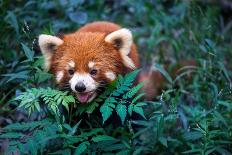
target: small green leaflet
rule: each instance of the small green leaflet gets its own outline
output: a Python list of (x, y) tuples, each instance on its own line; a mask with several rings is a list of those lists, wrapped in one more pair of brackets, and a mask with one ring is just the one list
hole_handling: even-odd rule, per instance
[(11, 25), (11, 28), (12, 26), (17, 34), (18, 37), (19, 32), (19, 25), (16, 17), (13, 11), (7, 11), (7, 15), (5, 19), (5, 21)]
[(23, 93), (19, 96), (14, 99), (20, 101), (19, 108), (22, 107), (28, 110), (29, 116), (34, 110), (40, 111), (40, 106), (39, 99), (42, 99), (44, 102), (48, 107), (55, 115), (59, 115), (60, 113), (58, 106), (63, 105), (69, 113), (69, 104), (74, 103), (75, 103), (75, 98), (67, 93), (68, 92), (64, 92), (57, 90), (49, 88), (43, 89), (45, 88), (34, 88), (30, 89), (27, 89), (26, 92)]
[(104, 104), (101, 106), (100, 111), (102, 113), (103, 121), (103, 125), (104, 123), (111, 115), (113, 111), (113, 110), (115, 107), (114, 103), (118, 102), (113, 98), (111, 97), (106, 99)]
[(4, 138), (21, 138), (26, 135), (23, 135), (25, 134), (14, 132), (10, 132), (5, 134), (0, 135), (0, 139), (2, 138), (6, 139)]
[(145, 120), (146, 118), (144, 114), (144, 112), (141, 106), (137, 104), (136, 104), (133, 109), (133, 111), (137, 113), (143, 117)]
[(89, 144), (90, 146), (90, 143), (86, 141), (82, 143), (76, 148), (74, 155), (81, 155), (87, 148)]
[(33, 61), (34, 59), (33, 60), (34, 55), (34, 51), (32, 50), (27, 46), (25, 44), (21, 43), (23, 50), (25, 54), (28, 59), (28, 60)]
[(120, 103), (120, 104), (117, 105), (116, 110), (117, 114), (120, 116), (122, 123), (123, 125), (127, 114), (127, 109), (126, 105), (124, 105)]
[(107, 141), (115, 141), (116, 139), (110, 136), (106, 135), (99, 135), (92, 138), (93, 143), (94, 142)]
[(139, 83), (137, 86), (136, 86), (130, 89), (130, 91), (128, 91), (124, 96), (123, 94), (123, 98), (131, 98), (144, 86), (144, 82)]

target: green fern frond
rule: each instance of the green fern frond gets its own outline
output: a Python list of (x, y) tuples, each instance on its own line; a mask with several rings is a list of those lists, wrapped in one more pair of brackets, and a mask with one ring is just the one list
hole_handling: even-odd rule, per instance
[(137, 107), (135, 103), (145, 94), (140, 94), (133, 99), (133, 98), (138, 91), (143, 87), (144, 83), (140, 83), (134, 87), (132, 87), (135, 79), (139, 72), (139, 70), (136, 70), (132, 72), (128, 74), (123, 77), (120, 75), (117, 80), (116, 85), (116, 89), (112, 91), (109, 96), (105, 101), (103, 105), (100, 107), (100, 111), (102, 114), (103, 119), (103, 123), (104, 125), (105, 121), (109, 119), (115, 109), (116, 111), (116, 112), (120, 118), (122, 123), (123, 124), (126, 118), (128, 112), (131, 117), (133, 111), (139, 114), (144, 117), (143, 110), (141, 107), (142, 105)]
[(45, 88), (33, 88), (31, 89), (27, 89), (26, 92), (23, 93), (19, 96), (15, 98), (15, 100), (20, 101), (19, 107), (23, 107), (24, 108), (28, 111), (29, 115), (36, 109), (38, 111), (40, 111), (41, 107), (39, 100), (42, 99), (49, 110), (56, 115), (60, 116), (59, 106), (61, 105), (65, 107), (68, 112), (69, 112), (69, 104), (74, 103), (75, 103), (75, 99), (73, 96), (69, 95), (68, 96), (68, 92), (64, 92), (57, 90), (49, 88), (43, 89)]

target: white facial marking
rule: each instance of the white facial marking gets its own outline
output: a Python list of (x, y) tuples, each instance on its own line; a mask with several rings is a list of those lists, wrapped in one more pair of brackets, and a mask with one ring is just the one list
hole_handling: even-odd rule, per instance
[(58, 71), (56, 75), (56, 81), (59, 83), (63, 77), (64, 76), (64, 72), (62, 71)]
[(88, 67), (91, 68), (93, 68), (95, 64), (95, 62), (91, 61), (88, 63)]
[(75, 62), (72, 60), (68, 62), (68, 65), (73, 68), (75, 67)]
[(115, 73), (111, 72), (113, 71), (109, 71), (105, 73), (106, 77), (112, 81), (116, 79), (116, 77)]
[(84, 84), (86, 88), (85, 92), (95, 91), (98, 85), (98, 84), (89, 74), (85, 73), (80, 73), (76, 72), (70, 80), (69, 82), (71, 86), (71, 89), (75, 92), (76, 92), (75, 87), (77, 83), (82, 82), (84, 83), (82, 84)]

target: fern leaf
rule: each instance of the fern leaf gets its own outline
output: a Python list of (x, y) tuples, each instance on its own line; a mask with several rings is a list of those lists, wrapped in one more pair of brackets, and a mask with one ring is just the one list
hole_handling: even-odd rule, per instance
[(73, 96), (69, 95), (70, 96), (66, 96), (65, 95), (64, 100), (66, 100), (66, 102), (71, 103), (75, 103), (75, 98)]
[(139, 99), (145, 95), (145, 93), (142, 93), (138, 95), (134, 98), (133, 97), (132, 104), (135, 104)]
[(63, 99), (62, 104), (66, 109), (69, 113), (69, 108), (68, 103), (64, 100)]
[(144, 82), (140, 83), (136, 86), (129, 90), (131, 91), (128, 92), (124, 95), (123, 96), (124, 99), (131, 98), (144, 86)]
[(116, 110), (117, 114), (121, 117), (120, 118), (123, 125), (127, 114), (127, 109), (126, 105), (120, 104), (118, 104), (116, 108)]
[(86, 111), (86, 113), (90, 114), (100, 105), (96, 102), (95, 102), (91, 104)]
[(113, 98), (111, 97), (109, 98), (107, 98), (104, 104), (101, 106), (100, 111), (102, 113), (103, 121), (103, 125), (104, 123), (112, 114), (112, 112), (115, 107), (114, 103), (118, 102)]
[(140, 70), (136, 70), (128, 74), (124, 77), (124, 84), (128, 85), (126, 86), (130, 86), (134, 83), (133, 82), (138, 74)]
[(38, 101), (34, 101), (34, 104), (37, 110), (40, 111), (40, 106)]
[(145, 117), (143, 109), (139, 106), (135, 105), (133, 109), (133, 111), (140, 115), (144, 118), (146, 119), (146, 117)]

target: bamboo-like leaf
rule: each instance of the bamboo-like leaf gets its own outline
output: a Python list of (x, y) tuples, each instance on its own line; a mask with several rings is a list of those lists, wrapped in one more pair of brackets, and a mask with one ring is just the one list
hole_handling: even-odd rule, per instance
[(75, 150), (75, 151), (74, 155), (81, 155), (87, 148), (90, 144), (90, 143), (86, 141), (87, 142), (82, 142)]
[(92, 138), (93, 143), (94, 142), (107, 141), (115, 141), (116, 139), (110, 136), (106, 135), (99, 135)]
[(34, 50), (33, 52), (30, 48), (29, 50), (29, 47), (22, 43), (21, 43), (23, 50), (25, 54), (28, 59), (28, 60), (33, 61), (34, 59), (33, 60), (34, 54)]

